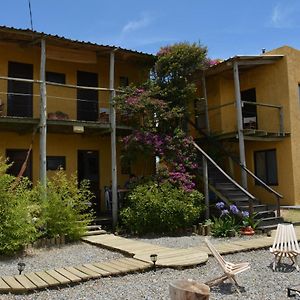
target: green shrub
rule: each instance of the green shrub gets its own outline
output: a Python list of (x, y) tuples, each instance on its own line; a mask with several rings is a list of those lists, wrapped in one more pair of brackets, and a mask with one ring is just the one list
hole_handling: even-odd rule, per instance
[(22, 178), (17, 186), (12, 191), (12, 187), (15, 180), (13, 176), (6, 174), (6, 171), (9, 166), (0, 158), (0, 254), (10, 254), (21, 249), (26, 244), (33, 241), (37, 236), (37, 232), (33, 222), (31, 213), (32, 209), (32, 192), (30, 183), (27, 178)]
[(124, 208), (120, 213), (121, 223), (126, 229), (133, 233), (141, 234), (148, 233), (173, 232), (180, 228), (184, 228), (190, 226), (196, 221), (203, 209), (203, 195), (197, 191), (187, 192), (174, 186), (167, 182), (163, 183), (159, 185), (153, 182), (137, 186), (128, 196), (128, 207)]
[(72, 176), (68, 179), (66, 175), (63, 171), (59, 171), (52, 177), (54, 178), (48, 180), (47, 187), (46, 197), (42, 197), (44, 192), (40, 186), (38, 196), (41, 197), (41, 210), (38, 223), (43, 236), (50, 238), (60, 235), (66, 235), (70, 241), (78, 240), (84, 232), (87, 225), (93, 216), (89, 211), (89, 207), (93, 196), (89, 189), (89, 185), (88, 181), (82, 181), (78, 187), (76, 176)]

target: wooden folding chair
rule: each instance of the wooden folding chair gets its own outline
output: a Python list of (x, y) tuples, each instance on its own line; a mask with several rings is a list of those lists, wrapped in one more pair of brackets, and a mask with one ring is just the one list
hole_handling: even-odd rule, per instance
[(220, 255), (216, 249), (206, 237), (205, 242), (208, 248), (211, 252), (217, 261), (224, 272), (225, 273), (221, 276), (205, 283), (207, 285), (210, 287), (221, 283), (228, 279), (233, 285), (237, 291), (239, 293), (240, 293), (239, 286), (235, 278), (235, 275), (244, 271), (248, 270), (250, 267), (249, 263), (239, 263), (237, 264), (231, 263), (227, 261)]
[(299, 271), (299, 266), (297, 260), (297, 255), (300, 254), (300, 250), (299, 246), (293, 225), (294, 224), (278, 224), (273, 245), (270, 249), (270, 252), (274, 254), (273, 270), (275, 271), (276, 267), (281, 261), (282, 257), (287, 257), (291, 259), (293, 265), (295, 264), (297, 271)]

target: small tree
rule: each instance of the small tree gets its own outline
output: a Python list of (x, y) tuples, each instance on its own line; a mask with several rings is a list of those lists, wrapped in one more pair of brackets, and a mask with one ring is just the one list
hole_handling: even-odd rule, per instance
[(162, 166), (159, 170), (158, 179), (163, 180), (169, 179), (171, 183), (186, 190), (192, 190), (194, 187), (193, 178), (194, 171), (197, 167), (197, 163), (195, 150), (192, 146), (192, 138), (188, 136), (186, 132), (185, 119), (188, 114), (189, 103), (197, 97), (196, 88), (196, 81), (199, 71), (205, 67), (207, 63), (206, 54), (208, 49), (196, 44), (181, 43), (161, 48), (157, 55), (157, 60), (153, 69), (151, 79), (140, 88), (133, 86), (128, 87), (116, 99), (117, 107), (122, 115), (138, 118), (140, 122), (136, 124), (135, 131), (121, 140), (124, 146), (124, 156), (131, 161), (136, 157), (138, 153), (154, 157), (159, 157)]

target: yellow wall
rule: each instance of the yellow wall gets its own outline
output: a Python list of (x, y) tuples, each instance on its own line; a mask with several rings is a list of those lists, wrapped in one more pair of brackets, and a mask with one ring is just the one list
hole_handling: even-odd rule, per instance
[[(99, 161), (100, 181), (99, 190), (101, 190), (102, 206), (103, 209), (103, 194), (104, 186), (111, 186), (111, 166), (110, 143), (110, 135), (103, 136), (80, 134), (58, 134), (48, 133), (47, 138), (47, 156), (66, 156), (66, 170), (67, 174), (71, 174), (77, 171), (77, 150), (95, 150), (99, 151)], [(80, 63), (63, 61), (59, 61), (48, 59), (46, 63), (46, 71), (57, 72), (66, 74), (66, 84), (77, 85), (77, 71), (93, 72), (98, 73), (98, 87), (109, 87), (109, 54), (105, 57), (97, 56), (97, 64)], [(8, 61), (24, 63), (29, 63), (34, 65), (34, 79), (38, 81), (40, 72), (40, 50), (38, 46), (28, 47), (22, 47), (15, 44), (0, 43), (0, 76), (8, 76)], [(76, 89), (49, 85), (47, 88), (47, 112), (61, 111), (68, 114), (70, 119), (76, 119), (76, 108), (77, 104), (76, 97)], [(115, 71), (115, 87), (119, 87), (119, 77), (124, 76), (129, 78), (129, 83), (141, 83), (147, 79), (149, 68), (131, 61), (122, 61), (116, 58)], [(20, 134), (13, 132), (0, 132), (0, 156), (5, 157), (6, 149), (28, 149), (31, 141), (31, 133), (25, 134)], [(37, 182), (39, 175), (39, 134), (36, 134), (32, 154), (33, 181)], [(152, 172), (152, 165), (145, 166), (140, 163), (133, 166), (132, 170), (137, 176), (146, 175)], [(39, 85), (34, 83), (34, 96), (33, 114), (34, 118), (39, 118)], [(118, 173), (118, 185), (123, 186), (125, 182), (128, 178), (128, 174), (121, 174), (120, 159), (120, 146), (119, 143), (117, 147)], [(0, 98), (5, 105), (4, 115), (6, 114), (7, 98), (5, 94), (7, 91), (7, 81), (0, 79)], [(99, 92), (99, 107), (108, 107), (109, 92)], [(61, 99), (52, 98), (52, 96), (65, 98)], [(64, 56), (63, 49), (62, 50), (62, 57)]]

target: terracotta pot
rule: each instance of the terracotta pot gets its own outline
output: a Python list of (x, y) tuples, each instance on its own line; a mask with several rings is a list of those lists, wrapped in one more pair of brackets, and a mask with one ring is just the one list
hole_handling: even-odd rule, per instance
[(255, 231), (254, 230), (251, 226), (249, 226), (242, 228), (241, 233), (241, 234), (246, 235), (254, 235)]

